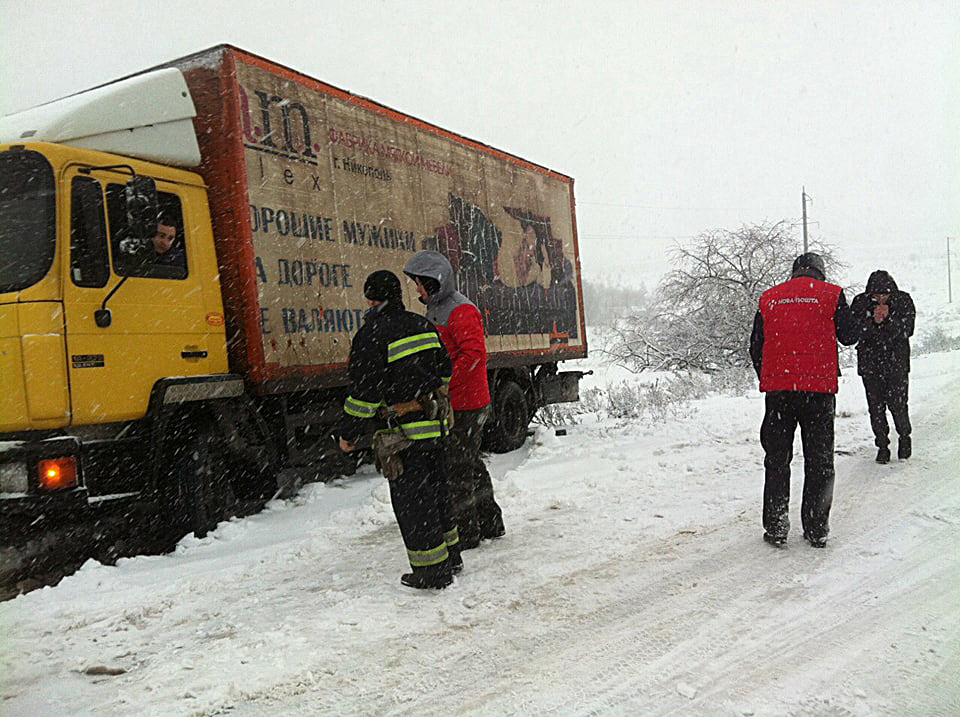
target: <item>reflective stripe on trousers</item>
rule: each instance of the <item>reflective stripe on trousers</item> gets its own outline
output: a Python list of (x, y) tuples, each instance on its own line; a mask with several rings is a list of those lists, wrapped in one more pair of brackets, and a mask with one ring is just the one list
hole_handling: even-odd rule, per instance
[(429, 550), (421, 551), (407, 549), (408, 559), (412, 567), (426, 567), (438, 564), (442, 562), (448, 558), (447, 543), (442, 544)]
[(454, 527), (453, 529), (445, 532), (444, 535), (445, 544), (449, 547), (453, 547), (459, 544), (459, 533), (457, 527)]

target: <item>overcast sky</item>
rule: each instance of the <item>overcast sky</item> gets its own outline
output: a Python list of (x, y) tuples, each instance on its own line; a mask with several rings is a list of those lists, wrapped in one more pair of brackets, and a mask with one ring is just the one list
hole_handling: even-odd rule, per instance
[(834, 244), (855, 266), (876, 250), (878, 266), (893, 267), (911, 251), (945, 255), (946, 236), (960, 246), (960, 4), (956, 0), (784, 1), (603, 1), (407, 2), (158, 0), (91, 1), (0, 0), (0, 114), (11, 113), (219, 43), (230, 43), (300, 71), (574, 177), (584, 276), (656, 285), (671, 245), (706, 230), (784, 219), (800, 222), (802, 186), (813, 201), (808, 207), (810, 235)]

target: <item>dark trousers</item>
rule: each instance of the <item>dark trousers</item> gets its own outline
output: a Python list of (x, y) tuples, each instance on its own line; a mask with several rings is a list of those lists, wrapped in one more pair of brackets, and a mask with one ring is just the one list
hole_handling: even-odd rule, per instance
[(829, 514), (832, 502), (834, 479), (834, 422), (835, 394), (784, 391), (766, 393), (765, 398), (766, 410), (761, 429), (761, 444), (765, 452), (765, 480), (763, 504), (763, 527), (770, 535), (785, 536), (789, 530), (790, 464), (792, 459), (795, 428), (800, 425), (804, 464), (804, 478), (801, 517), (804, 533), (814, 538), (826, 537), (829, 530)]
[(889, 427), (886, 414), (888, 408), (892, 416), (896, 431), (901, 438), (910, 437), (912, 429), (908, 413), (908, 374), (890, 377), (876, 374), (861, 375), (865, 390), (871, 425), (877, 447), (887, 447), (889, 443)]
[(494, 497), (492, 481), (480, 453), (484, 426), (490, 411), (489, 406), (480, 409), (455, 412), (453, 428), (449, 437), (447, 457), (451, 504), (451, 510), (458, 529), (462, 545), (466, 548), (475, 547), (482, 539), (503, 536), (504, 528), (501, 510)]
[(455, 526), (450, 514), (443, 443), (435, 439), (417, 440), (402, 453), (404, 473), (389, 482), (391, 500), (395, 514), (407, 551), (409, 561), (414, 572), (443, 573), (452, 570), (451, 554), (460, 555)]

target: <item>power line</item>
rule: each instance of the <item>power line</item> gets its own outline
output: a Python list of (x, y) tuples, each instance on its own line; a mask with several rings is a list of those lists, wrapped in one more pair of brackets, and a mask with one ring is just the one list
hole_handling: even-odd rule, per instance
[(583, 239), (654, 239), (665, 240), (688, 239), (695, 238), (696, 235), (655, 235), (633, 234), (579, 234), (578, 236)]
[[(690, 206), (668, 205), (650, 205), (628, 204), (601, 202), (594, 202), (577, 200), (577, 206), (603, 206), (623, 208), (650, 209), (679, 210), (706, 211), (740, 211), (761, 212), (766, 210), (756, 207), (704, 207)], [(778, 208), (777, 213), (782, 212)]]
[(947, 260), (948, 289), (948, 303), (952, 303), (952, 282), (951, 271), (950, 248), (950, 237), (947, 237), (947, 252), (946, 256)]

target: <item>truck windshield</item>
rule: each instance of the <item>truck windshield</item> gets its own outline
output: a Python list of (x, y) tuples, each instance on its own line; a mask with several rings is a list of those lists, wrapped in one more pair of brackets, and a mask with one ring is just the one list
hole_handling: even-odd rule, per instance
[(0, 151), (0, 293), (22, 290), (34, 284), (46, 275), (52, 263), (55, 250), (55, 187), (52, 167), (39, 152), (22, 150)]

